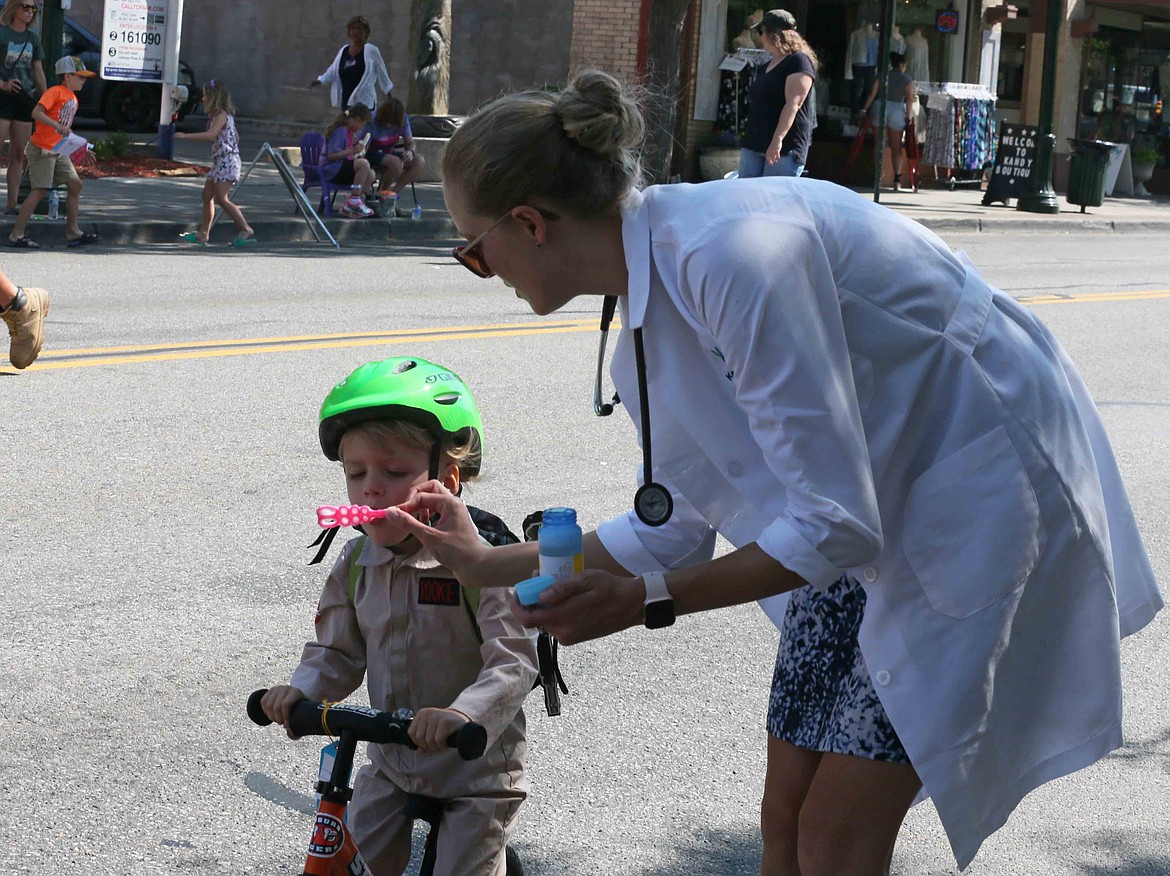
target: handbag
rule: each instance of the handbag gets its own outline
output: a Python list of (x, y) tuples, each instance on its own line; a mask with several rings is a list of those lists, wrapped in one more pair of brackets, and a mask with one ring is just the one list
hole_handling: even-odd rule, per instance
[[(26, 115), (31, 115), (32, 110), (38, 102), (38, 98), (31, 93), (22, 89), (18, 92), (5, 92), (18, 109)], [(20, 53), (14, 63), (0, 77), (5, 80), (11, 79), (16, 67), (23, 59), (25, 53), (31, 45), (31, 39), (23, 45)]]

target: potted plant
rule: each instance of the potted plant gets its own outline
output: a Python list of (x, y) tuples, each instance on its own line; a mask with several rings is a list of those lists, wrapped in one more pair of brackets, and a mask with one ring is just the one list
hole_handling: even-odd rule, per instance
[(1145, 186), (1152, 176), (1155, 166), (1161, 158), (1160, 153), (1155, 149), (1147, 147), (1138, 147), (1133, 149), (1131, 155), (1133, 176), (1135, 184), (1135, 195), (1144, 197), (1150, 194)]
[(738, 168), (740, 150), (738, 146), (735, 132), (715, 127), (712, 132), (714, 136), (712, 142), (700, 148), (699, 159), (700, 178), (705, 181), (724, 178), (726, 174)]

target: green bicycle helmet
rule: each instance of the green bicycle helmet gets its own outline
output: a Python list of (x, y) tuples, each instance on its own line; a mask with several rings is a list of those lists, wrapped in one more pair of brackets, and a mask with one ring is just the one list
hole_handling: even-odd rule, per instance
[(459, 376), (448, 369), (418, 357), (396, 357), (362, 365), (332, 389), (321, 406), (319, 418), (319, 438), (324, 455), (331, 461), (338, 461), (341, 438), (346, 431), (361, 422), (386, 418), (406, 420), (421, 425), (436, 437), (436, 452), (442, 438), (470, 429), (477, 433), (482, 449), (483, 433), (482, 421), (469, 389)]

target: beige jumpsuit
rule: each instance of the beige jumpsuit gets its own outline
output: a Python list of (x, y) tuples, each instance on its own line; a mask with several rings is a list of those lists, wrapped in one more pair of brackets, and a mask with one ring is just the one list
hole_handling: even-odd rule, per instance
[(358, 540), (347, 543), (323, 587), (316, 619), (317, 641), (307, 643), (291, 682), (311, 699), (339, 701), (358, 688), (365, 674), (371, 706), (379, 710), (455, 708), (486, 728), (489, 748), (481, 759), (464, 763), (453, 749), (430, 757), (398, 745), (368, 745), (369, 762), (357, 776), (347, 822), (373, 876), (396, 876), (404, 871), (410, 856), (411, 830), (403, 811), (407, 793), (447, 800), (439, 833), (435, 876), (502, 876), (505, 871), (504, 849), (529, 786), (524, 772), (525, 720), (521, 706), (537, 675), (536, 637), (516, 620), (509, 607), (510, 588), (481, 589), (476, 620), (484, 642), (479, 641), (455, 577), (424, 551), (402, 557), (366, 539), (357, 562), (362, 568), (351, 605), (347, 594), (349, 558)]

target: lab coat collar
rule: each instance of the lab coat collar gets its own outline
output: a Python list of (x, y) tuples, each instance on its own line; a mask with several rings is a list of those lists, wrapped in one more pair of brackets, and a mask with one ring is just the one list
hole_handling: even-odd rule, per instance
[(651, 247), (649, 212), (644, 193), (633, 189), (626, 194), (621, 203), (622, 230), (624, 251), (628, 274), (627, 313), (623, 315), (623, 324), (632, 329), (642, 328), (647, 305), (650, 285)]

